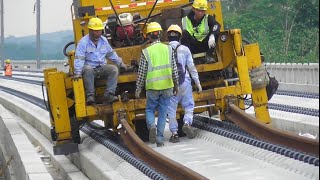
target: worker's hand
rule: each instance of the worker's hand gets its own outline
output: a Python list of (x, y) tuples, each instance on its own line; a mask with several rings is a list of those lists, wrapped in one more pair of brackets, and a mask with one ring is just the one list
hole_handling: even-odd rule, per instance
[(80, 74), (75, 74), (72, 79), (76, 81), (82, 78), (82, 75)]
[(196, 84), (198, 92), (202, 92), (202, 87), (200, 83), (198, 84)]
[(179, 92), (179, 86), (178, 85), (174, 85), (173, 92), (174, 95), (177, 96)]
[(127, 67), (122, 61), (119, 66), (121, 68), (125, 70), (126, 72), (128, 68)]
[(140, 99), (141, 90), (140, 92), (140, 90), (135, 92), (135, 97), (136, 99)]
[(215, 40), (215, 36), (212, 34), (211, 34), (208, 41), (208, 47), (210, 48), (214, 48), (216, 45)]

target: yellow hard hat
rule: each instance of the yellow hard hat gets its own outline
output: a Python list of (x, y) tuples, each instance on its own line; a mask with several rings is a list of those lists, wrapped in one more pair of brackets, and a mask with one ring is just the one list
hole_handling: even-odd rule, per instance
[(180, 26), (176, 25), (177, 24), (172, 24), (171, 27), (170, 25), (167, 31), (167, 32), (171, 31), (175, 31), (180, 33), (180, 36), (182, 34), (182, 30), (181, 30)]
[(10, 59), (6, 59), (5, 62), (6, 63), (10, 63), (12, 61)]
[(148, 24), (147, 29), (147, 34), (153, 32), (158, 31), (162, 31), (161, 25), (159, 23), (155, 22), (150, 22), (152, 23)]
[(202, 10), (207, 10), (208, 6), (207, 4), (207, 0), (194, 0), (193, 5), (192, 5), (195, 9)]
[(89, 29), (96, 30), (103, 30), (104, 28), (102, 20), (100, 18), (94, 17), (96, 18), (92, 18), (89, 20), (88, 27)]

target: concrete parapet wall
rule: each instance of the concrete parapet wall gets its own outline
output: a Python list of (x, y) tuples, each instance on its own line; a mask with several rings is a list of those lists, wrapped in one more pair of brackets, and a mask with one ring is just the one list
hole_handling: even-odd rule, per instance
[[(13, 69), (22, 70), (36, 70), (37, 68), (37, 61), (35, 60), (13, 60), (11, 61)], [(66, 60), (42, 60), (44, 61), (40, 61), (40, 69), (51, 68), (57, 68), (58, 70), (67, 71), (68, 71), (69, 67), (67, 66), (65, 66)]]
[(302, 84), (315, 85), (319, 85), (319, 64), (317, 63), (302, 64), (300, 63), (266, 63), (266, 65), (267, 69), (271, 76), (274, 76), (279, 82), (286, 83)]
[[(319, 63), (300, 64), (302, 63), (266, 63), (267, 70), (273, 76), (280, 82), (285, 83), (306, 84), (315, 85), (319, 85)], [(40, 66), (41, 69), (47, 68), (51, 68), (55, 67), (59, 70), (66, 72), (68, 71), (69, 67), (64, 65), (67, 61), (65, 60), (42, 60)], [(19, 70), (36, 70), (37, 65), (36, 64), (36, 60), (11, 60), (14, 69)]]
[(3, 162), (10, 161), (10, 166), (13, 178), (19, 180), (37, 180), (44, 179), (48, 180), (52, 179), (41, 159), (40, 155), (36, 151), (36, 150), (28, 139), (27, 137), (16, 121), (4, 107), (0, 104), (0, 141), (1, 151), (3, 152), (3, 156), (6, 160)]

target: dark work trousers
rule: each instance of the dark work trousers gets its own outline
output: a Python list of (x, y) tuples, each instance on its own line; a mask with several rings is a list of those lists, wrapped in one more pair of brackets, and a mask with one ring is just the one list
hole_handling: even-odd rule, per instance
[(191, 36), (189, 32), (185, 30), (183, 30), (183, 34), (181, 40), (181, 44), (187, 46), (190, 50), (192, 54), (195, 54), (205, 52), (213, 54), (214, 48), (209, 48), (208, 46), (208, 42), (210, 34), (205, 37), (206, 38), (202, 40), (204, 41), (199, 41), (192, 36)]
[(83, 74), (82, 72), (87, 97), (93, 95), (94, 95), (95, 90), (94, 83), (95, 79), (103, 79), (107, 81), (106, 86), (106, 90), (104, 94), (106, 97), (109, 93), (110, 94), (114, 95), (116, 90), (119, 72), (118, 68), (115, 65), (107, 64), (94, 69), (92, 66), (88, 65), (84, 65), (83, 70)]

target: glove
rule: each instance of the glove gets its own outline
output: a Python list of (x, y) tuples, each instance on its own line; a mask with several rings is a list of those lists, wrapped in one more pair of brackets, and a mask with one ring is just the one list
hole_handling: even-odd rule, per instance
[(177, 96), (179, 92), (179, 86), (178, 85), (174, 85), (173, 92), (174, 95)]
[(198, 92), (202, 92), (202, 87), (200, 83), (198, 84), (196, 84), (198, 91)]
[(127, 71), (127, 67), (122, 61), (119, 66), (121, 68), (125, 70), (126, 71)]
[(140, 99), (141, 90), (139, 90), (135, 92), (135, 97), (136, 99)]
[(215, 40), (215, 36), (212, 34), (211, 34), (208, 41), (208, 47), (212, 49), (213, 48), (216, 46)]
[(82, 78), (82, 75), (80, 74), (75, 74), (72, 79), (76, 81)]

